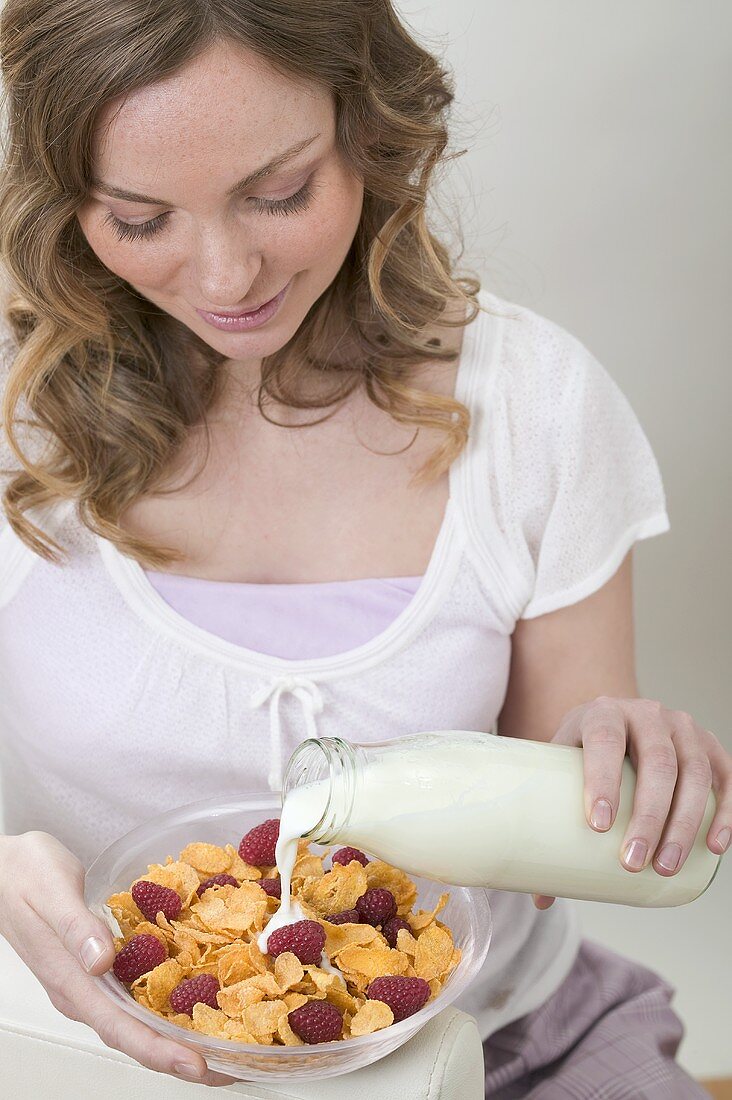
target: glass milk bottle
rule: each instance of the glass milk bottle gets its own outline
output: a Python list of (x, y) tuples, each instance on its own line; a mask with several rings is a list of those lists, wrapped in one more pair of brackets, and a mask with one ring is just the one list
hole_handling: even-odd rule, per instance
[(691, 850), (679, 873), (661, 877), (650, 864), (641, 872), (629, 872), (620, 861), (620, 851), (633, 806), (636, 773), (627, 755), (623, 763), (619, 808), (612, 828), (601, 834), (590, 827), (584, 813), (583, 748), (470, 731), (434, 731), (366, 744), (335, 738), (305, 739), (291, 755), (284, 778), (280, 835), (305, 837), (314, 842), (352, 845), (412, 873), (446, 883), (639, 906), (677, 906), (693, 901), (709, 887), (722, 859), (707, 848), (705, 838), (716, 808), (714, 794), (710, 791), (705, 814)]

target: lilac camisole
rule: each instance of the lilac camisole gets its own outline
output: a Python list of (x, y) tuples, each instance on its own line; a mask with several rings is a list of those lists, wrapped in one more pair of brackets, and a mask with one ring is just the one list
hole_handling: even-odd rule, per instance
[(181, 616), (210, 633), (258, 653), (294, 660), (333, 656), (364, 644), (381, 633), (401, 614), (419, 587), (422, 577), (371, 578), (329, 582), (269, 584), (218, 581), (146, 570), (146, 575), (160, 596)]

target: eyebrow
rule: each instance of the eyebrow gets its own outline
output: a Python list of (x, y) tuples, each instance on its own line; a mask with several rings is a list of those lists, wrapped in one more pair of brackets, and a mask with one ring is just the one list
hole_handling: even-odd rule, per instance
[[(321, 135), (317, 134), (295, 144), (281, 153), (230, 188), (227, 193), (227, 197), (238, 197), (310, 146)], [(92, 187), (104, 194), (111, 197), (127, 201), (165, 206), (175, 206), (172, 202), (136, 193), (104, 182), (96, 179), (92, 179)]]

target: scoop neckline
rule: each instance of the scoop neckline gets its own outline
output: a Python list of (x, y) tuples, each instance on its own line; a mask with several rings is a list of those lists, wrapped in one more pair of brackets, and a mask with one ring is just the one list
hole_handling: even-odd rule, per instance
[[(330, 656), (301, 659), (284, 658), (262, 653), (226, 640), (191, 622), (169, 605), (157, 591), (139, 561), (120, 552), (114, 543), (100, 535), (95, 536), (106, 569), (130, 608), (142, 620), (180, 645), (185, 644), (200, 654), (240, 669), (271, 675), (312, 674), (322, 680), (344, 673), (367, 668), (383, 660), (406, 645), (435, 614), (456, 572), (462, 549), (462, 527), (457, 518), (457, 497), (458, 481), (464, 469), (464, 451), (448, 470), (448, 498), (430, 557), (419, 586), (406, 606), (384, 629), (363, 644)], [(469, 389), (467, 383), (482, 342), (483, 328), (480, 324), (483, 314), (481, 310), (465, 327), (460, 356), (452, 395), (460, 401)]]
[(146, 569), (142, 567), (148, 581), (151, 575), (175, 582), (182, 581), (193, 586), (197, 585), (208, 586), (218, 585), (228, 589), (250, 589), (263, 590), (286, 589), (310, 590), (351, 585), (381, 584), (419, 581), (422, 582), (424, 575), (402, 575), (383, 577), (370, 577), (308, 582), (251, 582), (225, 581)]

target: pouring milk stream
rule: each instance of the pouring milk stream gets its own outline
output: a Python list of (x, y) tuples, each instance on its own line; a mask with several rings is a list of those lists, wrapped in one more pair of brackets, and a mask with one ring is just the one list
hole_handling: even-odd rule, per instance
[(695, 842), (681, 870), (671, 877), (660, 876), (651, 865), (640, 872), (629, 872), (620, 861), (620, 848), (632, 810), (637, 775), (628, 757), (624, 758), (618, 811), (612, 828), (603, 834), (590, 829), (584, 814), (583, 750), (579, 747), (552, 744), (472, 731), (434, 731), (379, 742), (357, 743), (338, 738), (311, 738), (302, 742), (290, 757), (283, 783), (283, 806), (275, 857), (281, 878), (281, 904), (258, 940), (264, 952), (268, 936), (277, 928), (305, 917), (291, 897), (291, 877), (300, 837), (326, 844), (334, 841), (360, 847), (403, 870), (446, 883), (640, 906), (677, 906), (694, 900), (709, 887), (723, 858), (706, 848), (705, 838), (717, 805), (712, 791)]

